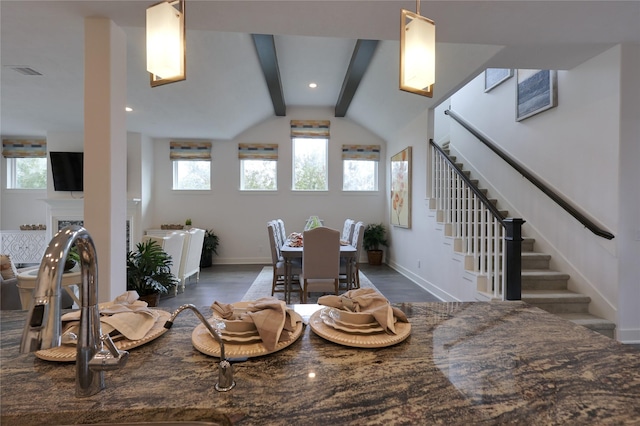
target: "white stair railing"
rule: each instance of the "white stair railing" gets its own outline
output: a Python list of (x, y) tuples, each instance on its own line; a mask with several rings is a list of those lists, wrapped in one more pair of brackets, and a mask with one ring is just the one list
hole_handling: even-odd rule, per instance
[(432, 144), (431, 149), (431, 193), (435, 200), (438, 221), (444, 222), (448, 235), (455, 240), (454, 249), (466, 254), (465, 267), (474, 271), (481, 277), (478, 290), (494, 299), (505, 300), (506, 278), (506, 246), (503, 242), (505, 235), (504, 219), (493, 205), (488, 200), (475, 192), (452, 162)]

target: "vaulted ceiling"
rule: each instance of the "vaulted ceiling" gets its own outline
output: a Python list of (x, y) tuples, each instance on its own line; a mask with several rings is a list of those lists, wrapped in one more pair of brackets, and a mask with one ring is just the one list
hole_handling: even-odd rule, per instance
[[(355, 121), (386, 140), (428, 107), (436, 106), (486, 67), (569, 69), (618, 43), (640, 43), (640, 1), (422, 1), (421, 13), (437, 22), (437, 52), (436, 83), (432, 100), (398, 90), (399, 31), (401, 7), (415, 11), (416, 1), (392, 0), (364, 1), (360, 0), (210, 1), (186, 0), (187, 52), (187, 81), (151, 88), (145, 68), (144, 37), (145, 8), (157, 1), (4, 1), (0, 2), (1, 122), (0, 133), (4, 136), (46, 136), (47, 132), (81, 132), (83, 128), (84, 17), (94, 16), (108, 17), (127, 34), (127, 103), (135, 110), (127, 115), (127, 129), (154, 137), (225, 140), (234, 138), (248, 128), (277, 114), (252, 34), (271, 35), (281, 80), (282, 104), (288, 117), (296, 107), (321, 107)], [(348, 68), (355, 51), (370, 47), (370, 63), (364, 72)], [(43, 75), (27, 76), (14, 70), (20, 67), (32, 68)], [(345, 78), (351, 77), (351, 88), (343, 89)], [(374, 46), (361, 44), (366, 40), (379, 40)], [(363, 76), (358, 86), (352, 87), (359, 73)], [(307, 86), (312, 80), (319, 85), (315, 90)]]

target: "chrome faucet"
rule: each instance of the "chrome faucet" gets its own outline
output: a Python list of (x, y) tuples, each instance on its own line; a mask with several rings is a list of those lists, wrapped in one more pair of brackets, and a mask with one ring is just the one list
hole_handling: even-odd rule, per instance
[(170, 329), (172, 326), (175, 319), (183, 310), (188, 309), (193, 311), (207, 329), (212, 336), (220, 345), (220, 358), (218, 383), (214, 384), (217, 391), (224, 392), (231, 390), (236, 384), (233, 378), (233, 367), (225, 355), (224, 343), (219, 330), (214, 328), (205, 318), (199, 310), (192, 304), (184, 304), (177, 309), (166, 322), (164, 326), (165, 328)]
[(124, 367), (128, 358), (128, 352), (118, 350), (108, 334), (102, 334), (98, 305), (97, 260), (95, 246), (91, 237), (85, 228), (72, 224), (59, 231), (51, 240), (44, 255), (39, 269), (32, 301), (30, 306), (21, 341), (20, 352), (25, 353), (61, 346), (61, 334), (60, 303), (64, 265), (70, 250), (75, 242), (80, 257), (81, 275), (82, 279), (80, 290), (81, 310), (76, 353), (76, 397), (86, 397), (96, 394), (105, 388), (104, 371)]

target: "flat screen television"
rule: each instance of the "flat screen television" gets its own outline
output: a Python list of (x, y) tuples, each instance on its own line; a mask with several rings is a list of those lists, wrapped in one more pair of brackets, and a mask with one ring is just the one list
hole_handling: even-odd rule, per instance
[(83, 191), (83, 152), (50, 152), (51, 165), (54, 187), (55, 191)]

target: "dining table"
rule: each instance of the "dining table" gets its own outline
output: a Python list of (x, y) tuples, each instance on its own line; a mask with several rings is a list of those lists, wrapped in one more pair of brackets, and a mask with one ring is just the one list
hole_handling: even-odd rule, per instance
[[(286, 303), (291, 303), (290, 299), (291, 293), (291, 288), (293, 280), (292, 267), (292, 261), (295, 259), (302, 259), (303, 253), (303, 246), (299, 245), (291, 245), (291, 239), (287, 239), (282, 246), (280, 251), (285, 263), (285, 283), (284, 287), (285, 291), (285, 299)], [(347, 288), (351, 288), (354, 279), (353, 270), (354, 272), (357, 253), (356, 247), (340, 242), (340, 258), (346, 260), (346, 266)]]

